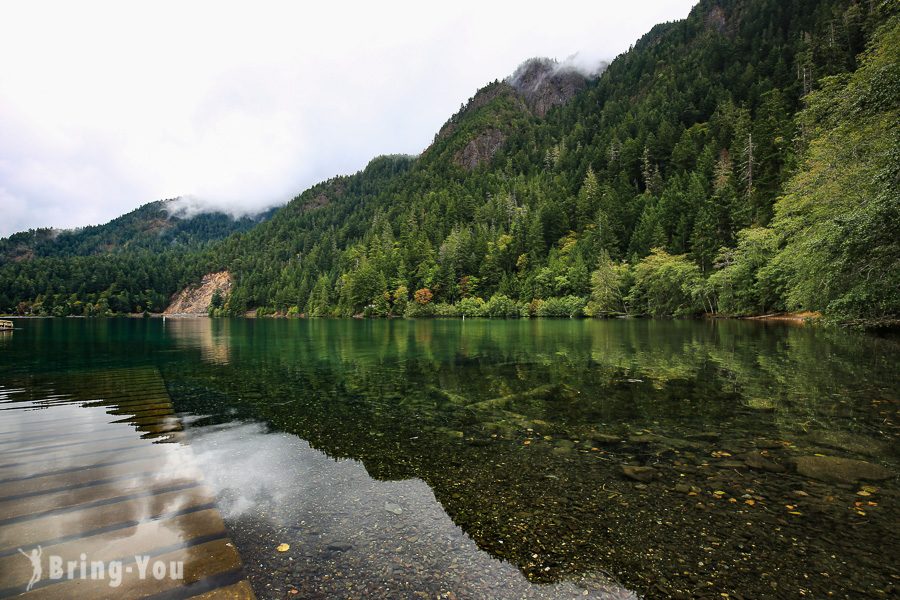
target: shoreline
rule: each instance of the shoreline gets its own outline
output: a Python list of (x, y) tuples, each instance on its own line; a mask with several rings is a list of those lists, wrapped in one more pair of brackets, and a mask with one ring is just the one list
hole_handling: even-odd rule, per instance
[(763, 315), (748, 316), (739, 318), (747, 320), (782, 322), (786, 322), (804, 324), (820, 320), (823, 317), (821, 313), (814, 311), (803, 311), (799, 312), (794, 312), (774, 313)]
[(777, 322), (804, 325), (822, 321), (821, 313), (808, 311), (795, 313), (776, 313), (763, 315), (741, 316), (710, 314), (682, 317), (655, 317), (643, 315), (621, 315), (606, 317), (589, 317), (585, 316), (565, 317), (532, 316), (524, 317), (500, 317), (428, 316), (412, 317), (398, 316), (376, 317), (350, 316), (344, 317), (322, 316), (290, 316), (276, 313), (258, 316), (253, 310), (244, 314), (212, 317), (204, 313), (120, 313), (103, 316), (99, 315), (69, 315), (62, 317), (50, 315), (0, 315), (4, 319), (25, 319), (29, 320), (50, 319), (115, 319), (119, 318), (138, 319), (241, 319), (253, 320), (258, 319), (283, 320), (414, 320), (482, 320), (486, 321), (497, 320), (574, 320), (597, 321), (628, 320), (663, 320), (667, 321), (680, 320), (732, 320)]

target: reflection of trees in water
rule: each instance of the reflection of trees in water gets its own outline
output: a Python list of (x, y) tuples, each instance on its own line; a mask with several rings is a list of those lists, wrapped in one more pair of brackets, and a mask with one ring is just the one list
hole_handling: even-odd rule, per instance
[(307, 403), (321, 397), (351, 401), (356, 410), (397, 411), (406, 406), (438, 420), (474, 418), (468, 406), (549, 385), (578, 392), (516, 402), (504, 408), (535, 418), (582, 424), (595, 420), (602, 424), (616, 418), (678, 423), (690, 415), (729, 422), (760, 408), (753, 418), (771, 419), (787, 431), (838, 423), (848, 415), (838, 404), (897, 392), (897, 377), (891, 367), (899, 353), (896, 343), (883, 339), (822, 330), (763, 326), (756, 323), (675, 321), (563, 322), (414, 321), (378, 322), (315, 321), (278, 323), (238, 321), (222, 323), (223, 331), (213, 333), (216, 321), (192, 320), (175, 334), (188, 346), (199, 344), (204, 357), (212, 343), (224, 357), (234, 354), (230, 383), (245, 398), (262, 397)]
[[(597, 435), (612, 433), (621, 437), (645, 428), (679, 439), (712, 428), (739, 445), (758, 437), (780, 437), (817, 423), (834, 438), (881, 418), (865, 400), (887, 393), (896, 399), (897, 377), (889, 368), (899, 354), (896, 344), (875, 338), (820, 330), (762, 326), (756, 323), (635, 321), (609, 322), (368, 322), (324, 321), (276, 323), (233, 321), (228, 340), (233, 361), (226, 370), (214, 365), (172, 364), (168, 379), (181, 409), (226, 420), (244, 417), (262, 420), (278, 429), (295, 433), (332, 456), (358, 458), (374, 478), (387, 479), (420, 477), (430, 485), (450, 516), (483, 548), (514, 563), (535, 581), (548, 581), (614, 564), (639, 570), (641, 547), (660, 546), (690, 562), (704, 559), (693, 539), (696, 527), (731, 528), (731, 516), (684, 513), (684, 531), (668, 532), (663, 542), (655, 532), (660, 513), (683, 510), (680, 500), (636, 494), (617, 469), (624, 462), (672, 461), (673, 449), (624, 444), (602, 454), (591, 450)], [(841, 401), (850, 399), (861, 402), (849, 419)], [(764, 531), (757, 531), (763, 546), (782, 543)], [(709, 452), (693, 444), (675, 457)], [(759, 398), (771, 403), (771, 410), (752, 408)]]

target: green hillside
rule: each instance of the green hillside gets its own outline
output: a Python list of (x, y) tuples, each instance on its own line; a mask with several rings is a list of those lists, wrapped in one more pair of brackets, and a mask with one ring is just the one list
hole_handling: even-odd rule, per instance
[(176, 199), (148, 203), (105, 224), (72, 230), (37, 229), (19, 233), (0, 239), (0, 310), (44, 314), (103, 314), (107, 312), (127, 312), (147, 308), (163, 309), (174, 291), (192, 280), (196, 271), (194, 262), (209, 244), (237, 232), (245, 231), (269, 218), (274, 209), (252, 217), (235, 218), (222, 212), (189, 214), (180, 209)]
[(49, 257), (85, 256), (139, 250), (193, 249), (208, 242), (224, 238), (233, 233), (247, 230), (271, 216), (273, 209), (259, 216), (234, 218), (222, 212), (203, 213), (189, 215), (176, 209), (177, 203), (177, 199), (150, 202), (105, 224), (70, 230), (38, 229), (14, 234), (7, 238), (0, 238), (0, 265), (6, 262), (28, 260), (32, 258)]
[[(74, 301), (87, 302), (113, 285), (126, 292), (133, 311), (151, 291), (162, 296), (212, 270), (229, 269), (235, 278), (234, 290), (221, 312), (241, 315), (246, 310), (312, 315), (515, 316), (757, 314), (788, 310), (816, 310), (843, 322), (888, 323), (900, 316), (897, 174), (898, 47), (895, 2), (736, 0), (703, 0), (684, 21), (658, 25), (596, 77), (586, 78), (554, 61), (529, 60), (512, 77), (486, 85), (447, 122), (420, 157), (379, 157), (356, 175), (335, 178), (307, 190), (265, 222), (204, 249), (177, 247), (147, 258), (145, 279), (119, 281), (111, 268), (89, 291), (82, 289), (68, 257), (34, 268), (34, 261), (16, 262), (0, 267), (0, 310), (32, 309), (39, 295), (43, 312), (48, 299), (63, 314)], [(118, 256), (89, 256), (84, 268), (102, 271), (111, 260), (138, 260), (139, 254), (127, 251)]]

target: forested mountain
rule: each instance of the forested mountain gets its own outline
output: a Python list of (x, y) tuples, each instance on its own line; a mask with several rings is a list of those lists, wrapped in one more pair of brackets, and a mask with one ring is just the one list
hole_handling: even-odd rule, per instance
[(127, 312), (140, 308), (164, 308), (171, 294), (194, 277), (195, 269), (183, 262), (186, 256), (192, 261), (211, 243), (237, 232), (245, 231), (271, 217), (275, 208), (251, 217), (234, 218), (222, 212), (189, 213), (178, 198), (148, 203), (105, 224), (70, 230), (39, 229), (18, 233), (0, 240), (0, 309), (12, 312), (32, 311), (50, 314), (104, 314), (108, 312)]
[(37, 257), (62, 256), (84, 256), (136, 250), (162, 251), (178, 247), (193, 249), (208, 242), (224, 238), (233, 233), (247, 230), (270, 217), (274, 212), (274, 208), (256, 216), (235, 218), (222, 212), (188, 213), (176, 199), (150, 202), (105, 224), (69, 230), (57, 230), (45, 228), (18, 233), (6, 238), (0, 238), (0, 265), (6, 262), (27, 260)]
[[(35, 300), (64, 308), (118, 284), (135, 309), (148, 290), (169, 295), (175, 282), (227, 268), (236, 284), (221, 311), (238, 315), (249, 309), (318, 315), (418, 315), (555, 316), (616, 314), (683, 315), (711, 312), (738, 315), (788, 310), (820, 310), (840, 320), (887, 323), (900, 315), (898, 224), (898, 112), (900, 89), (897, 3), (865, 0), (702, 0), (685, 20), (656, 26), (598, 76), (587, 77), (551, 60), (528, 60), (514, 75), (481, 88), (443, 127), (419, 157), (379, 157), (356, 175), (335, 178), (305, 191), (267, 221), (201, 251), (171, 249), (154, 256), (142, 282), (99, 279), (83, 290), (65, 258), (37, 273), (18, 261), (0, 269), (0, 309), (11, 310)], [(156, 272), (177, 254), (176, 277)], [(88, 257), (90, 265), (137, 255), (126, 251), (120, 257)]]

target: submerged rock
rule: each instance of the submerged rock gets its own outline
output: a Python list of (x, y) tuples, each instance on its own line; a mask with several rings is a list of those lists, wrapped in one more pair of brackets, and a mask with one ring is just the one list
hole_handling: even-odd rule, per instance
[(758, 448), (763, 449), (782, 449), (785, 447), (784, 443), (776, 440), (760, 438), (754, 441), (754, 445)]
[(477, 410), (507, 408), (514, 404), (524, 402), (571, 401), (578, 397), (579, 391), (565, 384), (546, 384), (524, 391), (473, 403), (469, 405), (470, 409)]
[(885, 454), (889, 451), (888, 445), (881, 441), (866, 435), (848, 433), (837, 431), (820, 431), (810, 434), (806, 439), (816, 444), (843, 451), (872, 457), (876, 457)]
[(709, 442), (716, 442), (720, 440), (721, 434), (717, 432), (708, 431), (706, 432), (702, 432), (686, 435), (687, 439), (694, 440)]
[(894, 476), (893, 472), (886, 468), (879, 465), (859, 460), (828, 456), (803, 456), (794, 459), (794, 463), (799, 474), (810, 478), (828, 482), (849, 484), (864, 480), (878, 481), (888, 479)]
[(699, 449), (704, 447), (704, 444), (700, 442), (676, 438), (672, 438), (650, 433), (637, 434), (629, 435), (627, 439), (629, 443), (638, 444), (652, 444), (677, 449)]
[(648, 482), (654, 479), (657, 473), (655, 468), (643, 466), (634, 466), (624, 465), (621, 467), (624, 475), (629, 478), (639, 482)]
[(719, 467), (725, 469), (736, 469), (743, 468), (748, 466), (745, 462), (734, 460), (722, 460), (715, 464)]
[(401, 506), (395, 503), (389, 502), (384, 502), (384, 509), (388, 512), (398, 515), (402, 514), (403, 510)]
[[(556, 446), (560, 448), (564, 448), (570, 450), (574, 449), (575, 444), (572, 440), (566, 439), (560, 439), (555, 442)], [(545, 439), (552, 438), (551, 436), (545, 436)]]
[(768, 459), (758, 452), (750, 452), (744, 456), (744, 464), (753, 469), (777, 473), (783, 472), (787, 469), (782, 465)]

